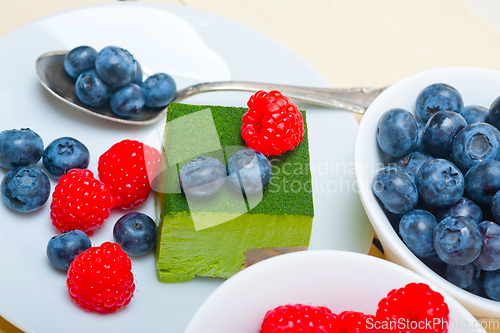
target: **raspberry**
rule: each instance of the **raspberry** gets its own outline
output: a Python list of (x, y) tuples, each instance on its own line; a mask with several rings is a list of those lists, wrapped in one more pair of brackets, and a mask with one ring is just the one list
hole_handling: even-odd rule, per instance
[(331, 312), (328, 308), (319, 306), (320, 307), (298, 304), (293, 305), (288, 305), (280, 306), (267, 312), (261, 327), (260, 333), (338, 333), (337, 320), (337, 316)]
[(243, 117), (243, 124), (241, 128), (242, 137), (248, 147), (259, 151), (268, 156), (276, 156), (293, 149), (302, 141), (304, 133), (304, 124), (302, 115), (295, 104), (291, 102), (288, 97), (284, 96), (278, 91), (273, 90), (268, 93), (261, 90), (252, 95), (247, 104), (249, 109)]
[(349, 311), (344, 311), (338, 315), (338, 319), (339, 333), (360, 333), (375, 332), (372, 329), (375, 324), (375, 316), (369, 314), (365, 314), (361, 312)]
[(140, 206), (147, 198), (151, 189), (151, 183), (157, 175), (160, 165), (160, 154), (158, 150), (135, 140), (124, 140), (115, 144), (108, 150), (100, 156), (98, 164), (98, 172), (100, 180), (109, 186), (111, 194), (115, 197), (117, 206), (123, 209), (127, 209)]
[(131, 262), (118, 243), (105, 242), (100, 247), (93, 247), (79, 254), (70, 265), (67, 276), (67, 285), (69, 294), (76, 304), (80, 306), (86, 311), (95, 311), (101, 313), (112, 313), (129, 304), (135, 290), (134, 277), (131, 271)]
[(432, 290), (428, 285), (421, 283), (411, 283), (402, 288), (392, 290), (387, 296), (379, 302), (376, 316), (377, 324), (381, 327), (385, 326), (384, 331), (398, 333), (407, 333), (412, 332), (425, 333), (438, 332), (447, 333), (449, 310), (441, 294)]
[(53, 226), (61, 232), (76, 229), (87, 232), (100, 225), (109, 217), (111, 208), (114, 208), (115, 200), (110, 193), (107, 185), (100, 182), (94, 178), (93, 174), (90, 170), (82, 169), (73, 169), (61, 177), (53, 192), (51, 207), (51, 217)]

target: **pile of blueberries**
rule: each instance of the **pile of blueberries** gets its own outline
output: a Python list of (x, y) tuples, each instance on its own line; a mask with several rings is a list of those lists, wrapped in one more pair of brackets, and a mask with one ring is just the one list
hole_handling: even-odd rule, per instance
[(176, 96), (176, 83), (170, 75), (163, 73), (158, 73), (148, 77), (143, 83), (143, 73), (141, 65), (127, 50), (114, 46), (107, 46), (98, 53), (94, 48), (87, 46), (80, 46), (73, 49), (66, 54), (64, 61), (64, 69), (69, 76), (76, 80), (75, 91), (78, 98), (83, 104), (93, 107), (100, 107), (109, 101), (112, 112), (119, 116), (126, 118), (132, 118), (138, 116), (145, 106), (152, 108), (161, 108), (167, 106)]
[(415, 115), (401, 108), (390, 109), (381, 116), (378, 124), (377, 141), (380, 148), (394, 162), (378, 171), (373, 179), (372, 190), (383, 206), (390, 222), (404, 243), (426, 265), (444, 278), (457, 286), (482, 297), (500, 301), (500, 218), (500, 96), (488, 108), (476, 105), (464, 106), (461, 94), (452, 86), (442, 83), (435, 83), (420, 91), (416, 101)]
[[(84, 169), (88, 167), (90, 158), (89, 150), (82, 142), (70, 137), (62, 137), (53, 141), (44, 149), (43, 139), (35, 132), (27, 127), (19, 130), (5, 130), (0, 133), (0, 166), (9, 170), (3, 178), (0, 187), (2, 200), (8, 208), (16, 212), (25, 213), (36, 211), (46, 203), (50, 195), (51, 186), (48, 174), (56, 180), (68, 171), (75, 168)], [(123, 215), (116, 223), (113, 230), (113, 238), (129, 256), (137, 256), (147, 253), (155, 246), (157, 235), (157, 228), (155, 223), (149, 216), (136, 212)], [(71, 230), (59, 235), (55, 236), (50, 239), (47, 246), (47, 255), (50, 262), (59, 269), (67, 270), (72, 260), (80, 253), (91, 247), (91, 241), (88, 235), (79, 230)], [(35, 166), (41, 159), (46, 172)]]
[[(0, 166), (9, 170), (2, 180), (1, 185), (1, 193), (3, 202), (12, 210), (23, 213), (32, 212), (43, 206), (50, 196), (51, 185), (47, 174), (57, 179), (67, 171), (74, 168), (87, 168), (90, 156), (87, 147), (79, 141), (70, 137), (62, 137), (53, 141), (44, 150), (44, 144), (42, 138), (28, 127), (18, 130), (5, 130), (0, 133)], [(34, 166), (41, 158), (46, 172)]]

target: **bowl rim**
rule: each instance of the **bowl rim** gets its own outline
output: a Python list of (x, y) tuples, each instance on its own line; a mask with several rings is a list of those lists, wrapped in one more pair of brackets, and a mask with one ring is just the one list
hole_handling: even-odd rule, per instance
[[(231, 277), (218, 287), (205, 301), (198, 309), (194, 316), (191, 319), (185, 333), (192, 333), (197, 332), (196, 329), (203, 326), (203, 319), (214, 304), (220, 303), (226, 295), (231, 294), (231, 291), (240, 288), (243, 282), (259, 277), (262, 278), (262, 273), (281, 269), (299, 264), (299, 266), (311, 261), (311, 258), (322, 259), (315, 262), (319, 262), (323, 263), (329, 260), (347, 260), (360, 263), (362, 268), (366, 266), (362, 263), (369, 263), (380, 266), (382, 270), (392, 271), (418, 283), (426, 283), (435, 291), (441, 293), (449, 307), (457, 314), (470, 323), (476, 322), (476, 318), (461, 304), (448, 293), (436, 284), (422, 276), (404, 267), (384, 259), (369, 255), (354, 252), (338, 250), (309, 250), (290, 253), (270, 258), (255, 264), (239, 272), (235, 275)], [(472, 327), (478, 332), (487, 332), (481, 327)], [(393, 288), (400, 288), (396, 286)]]
[[(393, 228), (372, 191), (370, 186), (372, 181), (367, 179), (362, 167), (366, 162), (366, 156), (363, 152), (363, 148), (369, 138), (370, 128), (377, 125), (379, 117), (381, 113), (380, 108), (393, 93), (407, 86), (411, 86), (416, 82), (422, 83), (429, 80), (428, 84), (439, 82), (446, 82), (446, 76), (457, 80), (457, 75), (472, 77), (476, 76), (485, 77), (495, 80), (500, 84), (500, 71), (485, 68), (467, 67), (446, 67), (421, 72), (407, 77), (397, 82), (389, 87), (377, 97), (364, 114), (357, 132), (354, 148), (354, 162), (356, 182), (358, 186), (360, 198), (371, 223), (384, 248), (388, 248), (399, 255), (394, 261), (417, 273), (446, 291), (475, 314), (481, 316), (488, 315), (500, 319), (500, 302), (493, 301), (470, 293), (454, 285), (438, 275), (417, 258), (406, 246), (399, 237)], [(433, 78), (445, 77), (445, 80), (437, 80)], [(413, 113), (415, 110), (407, 110)]]

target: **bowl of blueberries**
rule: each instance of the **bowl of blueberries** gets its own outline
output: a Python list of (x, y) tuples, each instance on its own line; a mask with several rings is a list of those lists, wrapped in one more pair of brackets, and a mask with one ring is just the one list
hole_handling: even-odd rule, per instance
[(440, 286), (461, 303), (477, 318), (500, 320), (500, 104), (500, 72), (482, 68), (454, 67), (431, 70), (408, 77), (386, 89), (369, 107), (360, 124), (355, 144), (354, 155), (355, 173), (362, 203), (381, 243), (387, 259), (412, 270)]

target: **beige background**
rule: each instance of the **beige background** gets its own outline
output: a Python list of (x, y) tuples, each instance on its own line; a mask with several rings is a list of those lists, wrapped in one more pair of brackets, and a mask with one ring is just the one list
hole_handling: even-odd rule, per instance
[[(362, 86), (377, 87), (388, 85), (417, 72), (440, 67), (455, 66), (473, 66), (500, 70), (500, 24), (495, 21), (498, 11), (488, 10), (488, 6), (499, 9), (500, 5), (493, 0), (374, 0), (248, 0), (241, 1), (228, 0), (155, 0), (159, 2), (191, 7), (222, 15), (252, 27), (268, 35), (283, 44), (303, 58), (325, 77), (333, 86), (340, 87)], [(0, 36), (22, 25), (45, 15), (73, 7), (111, 1), (101, 0), (0, 0)], [(0, 317), (0, 333), (21, 332)], [(483, 9), (480, 16), (464, 3), (475, 9)], [(491, 20), (497, 28), (489, 24), (486, 20)]]
[[(247, 0), (243, 1), (225, 0), (153, 0), (157, 2), (181, 5), (205, 10), (231, 18), (263, 32), (290, 48), (316, 68), (334, 86), (345, 87), (361, 85), (370, 86), (381, 86), (390, 84), (419, 71), (446, 66), (473, 66), (500, 69), (500, 33), (460, 0), (331, 0)], [(0, 36), (25, 23), (47, 14), (85, 4), (108, 2), (104, 0), (0, 0)]]

